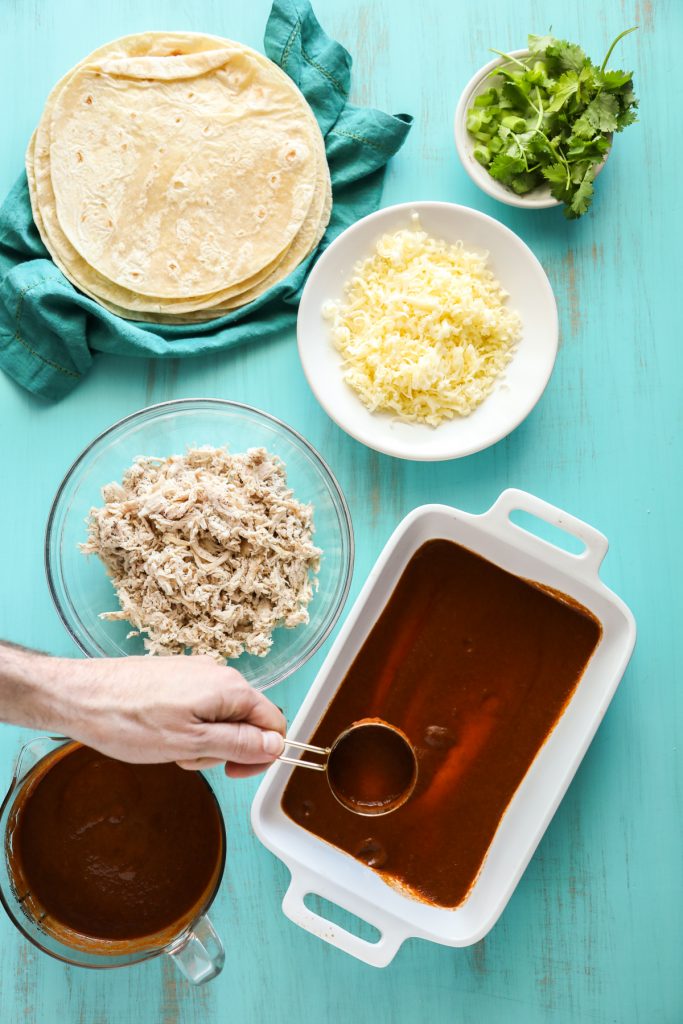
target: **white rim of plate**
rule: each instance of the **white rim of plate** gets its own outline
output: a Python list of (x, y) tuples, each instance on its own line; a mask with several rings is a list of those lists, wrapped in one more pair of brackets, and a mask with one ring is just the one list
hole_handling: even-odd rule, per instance
[[(559, 345), (559, 317), (554, 292), (543, 266), (528, 245), (513, 231), (495, 218), (471, 207), (445, 201), (419, 201), (391, 205), (366, 216), (348, 227), (332, 242), (316, 263), (308, 277), (300, 300), (297, 321), (297, 343), (300, 360), (305, 377), (315, 397), (328, 416), (346, 433), (365, 446), (383, 454), (410, 461), (433, 462), (449, 461), (468, 456), (491, 447), (510, 434), (526, 419), (543, 395), (554, 369)], [(311, 372), (304, 354), (305, 343), (303, 339), (302, 316), (316, 299), (317, 283), (339, 248), (363, 225), (403, 215), (408, 219), (412, 212), (419, 214), (425, 209), (434, 210), (465, 211), (466, 215), (489, 222), (525, 251), (529, 260), (539, 272), (552, 306), (553, 316), (548, 332), (552, 339), (552, 359), (541, 383), (521, 406), (518, 414), (505, 426), (479, 443), (459, 447), (448, 453), (411, 452), (400, 444), (380, 443), (372, 432), (368, 433), (339, 417), (332, 403)], [(350, 258), (346, 277), (357, 261), (371, 253), (369, 249)], [(321, 299), (317, 308), (319, 312), (325, 300)], [(331, 346), (331, 340), (328, 334), (324, 341)]]

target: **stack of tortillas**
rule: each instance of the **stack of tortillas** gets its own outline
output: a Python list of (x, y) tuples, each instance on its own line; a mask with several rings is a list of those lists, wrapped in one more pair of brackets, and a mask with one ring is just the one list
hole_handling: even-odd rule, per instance
[(128, 319), (181, 323), (213, 319), (252, 301), (295, 269), (318, 244), (329, 220), (332, 198), (323, 137), (309, 105), (289, 77), (267, 58), (242, 45), (225, 39), (195, 34), (154, 32), (125, 37), (92, 52), (54, 87), (27, 152), (27, 169), (34, 220), (54, 261), (75, 286), (113, 312)]

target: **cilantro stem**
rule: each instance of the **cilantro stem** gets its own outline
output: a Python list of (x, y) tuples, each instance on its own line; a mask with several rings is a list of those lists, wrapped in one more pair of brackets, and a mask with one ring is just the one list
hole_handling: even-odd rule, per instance
[(538, 104), (538, 120), (534, 130), (537, 131), (539, 130), (543, 120), (544, 113), (542, 99), (538, 86), (536, 86), (536, 92)]
[(559, 150), (541, 129), (536, 127), (535, 131), (546, 143), (562, 164), (564, 164), (567, 182), (567, 187), (569, 188), (571, 184), (571, 174), (569, 164), (565, 156), (560, 149)]
[(529, 170), (525, 147), (524, 148), (516, 137), (515, 140), (516, 144), (522, 159), (524, 163), (525, 169), (527, 172)]
[(640, 26), (634, 26), (620, 33), (614, 40), (609, 48), (600, 68), (600, 74), (604, 73), (605, 70), (610, 57), (617, 44), (627, 35), (637, 30)]
[(527, 66), (520, 60), (502, 51), (500, 51), (494, 48), (489, 48), (491, 53), (492, 52), (503, 58), (509, 63), (514, 63), (525, 69), (525, 72), (529, 70)]

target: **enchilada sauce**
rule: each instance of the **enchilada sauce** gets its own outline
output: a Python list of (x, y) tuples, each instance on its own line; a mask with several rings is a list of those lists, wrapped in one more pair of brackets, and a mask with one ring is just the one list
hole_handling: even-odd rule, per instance
[(13, 814), (9, 862), (15, 890), (33, 916), (40, 919), (43, 927), (67, 943), (87, 950), (94, 940), (139, 949), (151, 944), (163, 946), (206, 907), (221, 876), (224, 847), (223, 825), (215, 797), (202, 776), (172, 764), (126, 764), (74, 742), (47, 756), (35, 769)]
[(333, 798), (323, 773), (294, 771), (282, 797), (283, 810), (300, 826), (364, 862), (418, 898), (443, 907), (456, 907), (465, 899), (476, 878), (507, 805), (573, 693), (601, 636), (601, 625), (590, 612), (566, 596), (519, 578), (449, 540), (430, 540), (415, 553), (310, 740), (326, 747), (355, 721), (373, 715), (401, 728), (414, 746), (418, 761), (418, 781), (410, 800), (389, 815), (368, 819), (348, 811)]

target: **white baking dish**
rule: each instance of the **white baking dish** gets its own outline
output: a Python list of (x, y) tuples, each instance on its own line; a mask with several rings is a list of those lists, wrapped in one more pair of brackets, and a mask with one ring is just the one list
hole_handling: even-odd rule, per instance
[[(417, 508), (401, 522), (384, 548), (291, 727), (290, 738), (308, 740), (414, 552), (429, 538), (450, 538), (514, 574), (560, 589), (590, 609), (602, 621), (603, 636), (568, 706), (530, 768), (502, 818), (478, 878), (464, 904), (452, 910), (426, 905), (395, 890), (370, 868), (298, 826), (280, 809), (281, 796), (293, 768), (282, 764), (272, 766), (258, 790), (252, 808), (252, 822), (259, 840), (288, 866), (292, 878), (283, 902), (283, 912), (301, 927), (373, 966), (387, 966), (407, 937), (419, 937), (450, 946), (465, 946), (480, 940), (498, 920), (579, 765), (624, 672), (635, 644), (636, 626), (630, 610), (599, 579), (599, 568), (607, 550), (607, 539), (594, 528), (530, 494), (514, 489), (504, 491), (489, 511), (475, 516), (447, 506), (428, 505)], [(376, 943), (368, 942), (306, 908), (306, 894), (317, 894), (372, 924), (382, 935)], [(513, 523), (509, 513), (522, 509), (578, 537), (586, 545), (580, 555), (571, 554)]]

